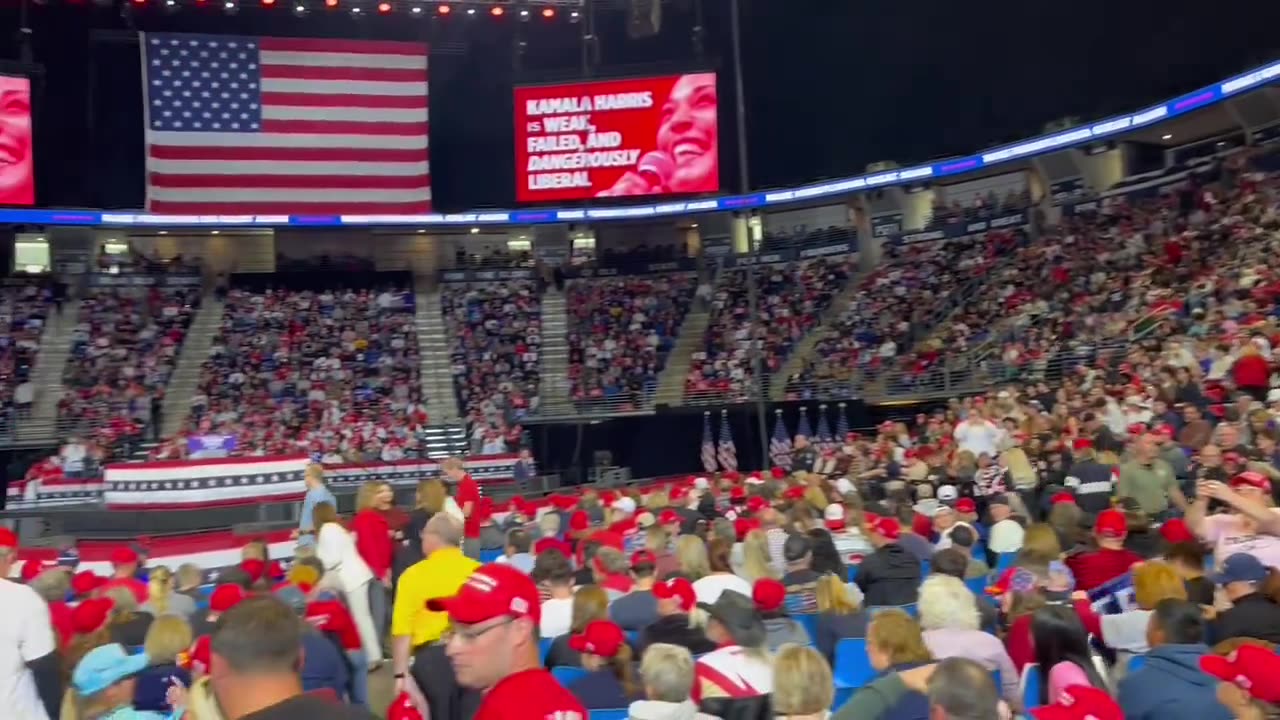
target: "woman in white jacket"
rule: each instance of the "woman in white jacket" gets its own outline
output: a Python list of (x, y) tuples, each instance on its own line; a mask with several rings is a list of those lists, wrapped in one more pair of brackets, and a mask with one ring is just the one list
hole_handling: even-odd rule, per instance
[(358, 552), (353, 537), (339, 521), (335, 507), (328, 503), (318, 503), (313, 510), (314, 526), (317, 530), (316, 551), (317, 557), (323, 565), (327, 576), (331, 574), (336, 576), (346, 597), (348, 607), (356, 624), (365, 654), (371, 667), (381, 666), (382, 651), (379, 637), (371, 612), (369, 598), (369, 585), (374, 579), (373, 574)]

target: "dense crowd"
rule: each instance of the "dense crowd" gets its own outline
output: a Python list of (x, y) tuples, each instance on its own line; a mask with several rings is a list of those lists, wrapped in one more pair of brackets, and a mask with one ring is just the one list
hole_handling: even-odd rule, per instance
[[(736, 401), (744, 399), (767, 382), (768, 376), (780, 369), (797, 343), (820, 321), (823, 313), (852, 276), (853, 268), (850, 259), (823, 258), (722, 273), (711, 301), (712, 315), (705, 339), (705, 349), (694, 354), (685, 383), (686, 398), (701, 401)], [(746, 272), (757, 273), (758, 305), (753, 315), (750, 304)], [(758, 351), (765, 378), (756, 378), (753, 357)]]
[(459, 408), (472, 428), (473, 435), (494, 443), (505, 442), (521, 419), (537, 408), (542, 324), (539, 288), (535, 281), (512, 280), (501, 283), (443, 285), (441, 294), (446, 333), (451, 341), (450, 355)]
[(69, 429), (82, 431), (96, 443), (108, 449), (136, 438), (152, 421), (153, 409), (160, 404), (193, 316), (200, 304), (201, 288), (152, 286), (97, 288), (79, 302), (77, 322), (71, 333), (71, 347), (63, 375), (65, 394), (58, 402), (59, 425)]
[(846, 307), (816, 342), (812, 357), (801, 372), (787, 379), (787, 396), (797, 399), (816, 397), (848, 397), (853, 380), (875, 377), (882, 369), (909, 357), (928, 364), (935, 353), (924, 347), (916, 354), (920, 331), (991, 267), (997, 257), (1017, 244), (1019, 236), (1006, 232), (994, 232), (981, 236), (971, 236), (933, 243), (890, 248), (882, 265), (860, 282), (859, 290)]
[(361, 462), (398, 459), (417, 446), (417, 429), (428, 421), (421, 392), (419, 354), (412, 294), (399, 287), (308, 291), (271, 290), (264, 292), (235, 289), (228, 292), (221, 325), (202, 369), (198, 392), (191, 400), (191, 414), (182, 433), (155, 449), (155, 458), (185, 457), (188, 435), (234, 436), (234, 454), (285, 454), (302, 451), (325, 457), (327, 462)]
[(626, 398), (632, 406), (654, 389), (682, 322), (689, 311), (698, 282), (693, 273), (677, 273), (669, 275), (575, 281), (567, 286), (566, 300), (568, 320), (569, 376), (574, 400)]
[(954, 198), (949, 204), (941, 194), (935, 196), (928, 226), (934, 227), (948, 223), (994, 218), (1004, 214), (1025, 210), (1031, 205), (1029, 192), (1025, 187), (1021, 189), (1011, 188), (1002, 196), (993, 189), (984, 194), (974, 192), (966, 203)]
[(25, 415), (30, 410), (35, 398), (35, 389), (31, 380), (40, 345), (42, 330), (54, 306), (52, 289), (31, 280), (17, 285), (0, 287), (0, 427), (12, 430), (14, 420)]

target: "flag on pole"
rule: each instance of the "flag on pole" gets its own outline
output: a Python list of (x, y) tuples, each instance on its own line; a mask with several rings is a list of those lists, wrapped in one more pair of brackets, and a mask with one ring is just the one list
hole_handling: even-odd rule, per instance
[(710, 425), (710, 411), (704, 412), (704, 426), (703, 439), (701, 449), (701, 457), (704, 470), (708, 473), (714, 473), (717, 469), (717, 456)]
[(155, 213), (288, 216), (308, 215), (416, 214), (430, 212), (432, 199), (428, 153), (428, 47), (422, 43), (337, 39), (310, 39), (188, 34), (144, 33), (142, 73), (147, 209)]
[(800, 409), (800, 418), (796, 432), (796, 435), (800, 435), (805, 437), (812, 441), (814, 437), (808, 416), (807, 409), (803, 405)]
[(722, 410), (718, 451), (719, 463), (723, 471), (736, 471), (738, 466), (734, 442), (731, 435), (727, 412)]
[(818, 413), (818, 418), (815, 444), (820, 451), (827, 452), (834, 450), (836, 445), (832, 437), (826, 411), (827, 406), (824, 404), (819, 406)]
[(837, 417), (835, 437), (834, 439), (837, 447), (841, 446), (844, 442), (850, 431), (848, 420), (845, 411), (845, 403), (839, 403), (837, 406)]
[(780, 409), (776, 413), (775, 427), (770, 444), (770, 457), (774, 466), (790, 471), (792, 463), (791, 458), (792, 445), (790, 435), (786, 427)]

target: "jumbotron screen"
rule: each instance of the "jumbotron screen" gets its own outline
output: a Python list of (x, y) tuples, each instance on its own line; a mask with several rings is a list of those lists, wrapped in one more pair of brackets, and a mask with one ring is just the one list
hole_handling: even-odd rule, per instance
[(27, 77), (0, 76), (0, 205), (14, 205), (29, 206), (34, 204), (34, 164), (32, 134), (31, 83)]
[(517, 200), (522, 203), (583, 200), (587, 198), (707, 193), (719, 191), (718, 109), (716, 75), (707, 73), (515, 87), (515, 117)]

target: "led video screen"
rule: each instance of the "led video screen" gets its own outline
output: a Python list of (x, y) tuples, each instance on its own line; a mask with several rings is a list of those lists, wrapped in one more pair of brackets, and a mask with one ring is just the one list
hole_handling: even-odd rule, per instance
[(515, 92), (515, 117), (517, 200), (522, 203), (582, 200), (591, 198), (709, 193), (719, 191), (718, 106), (715, 73), (692, 73), (679, 75), (516, 87)]
[(31, 105), (31, 83), (27, 77), (0, 76), (0, 205), (16, 205), (29, 206), (34, 204), (34, 164)]

